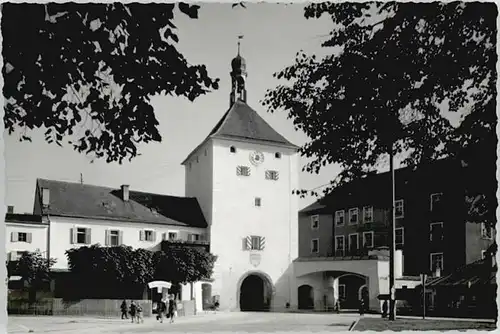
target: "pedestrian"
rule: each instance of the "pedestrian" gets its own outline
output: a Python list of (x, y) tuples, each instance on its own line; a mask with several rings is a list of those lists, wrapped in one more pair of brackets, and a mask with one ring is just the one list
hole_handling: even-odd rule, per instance
[(130, 306), (129, 313), (131, 317), (131, 321), (133, 324), (136, 316), (136, 310), (137, 310), (135, 302), (132, 299)]
[(128, 319), (128, 306), (126, 300), (123, 300), (120, 307), (121, 311), (121, 319)]
[(143, 315), (143, 311), (142, 306), (138, 303), (137, 302), (136, 309), (136, 313), (137, 323), (142, 323), (144, 322)]
[(365, 307), (363, 298), (362, 297), (359, 301), (359, 313), (360, 315), (364, 315)]
[(168, 313), (167, 317), (171, 318), (170, 319), (170, 323), (172, 323), (174, 322), (174, 318), (176, 315), (177, 309), (174, 297), (175, 296), (171, 295), (169, 296), (168, 307)]
[(387, 300), (384, 300), (382, 307), (382, 318), (386, 318), (387, 316), (388, 308), (388, 304)]
[(164, 314), (166, 311), (166, 301), (167, 300), (163, 299), (159, 301), (157, 305), (157, 320), (159, 320), (162, 324), (163, 322), (163, 318)]

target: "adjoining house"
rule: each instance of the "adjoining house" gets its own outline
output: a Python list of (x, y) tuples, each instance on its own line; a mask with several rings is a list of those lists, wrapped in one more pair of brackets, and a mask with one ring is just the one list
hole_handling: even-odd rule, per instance
[[(388, 266), (387, 251), (379, 252), (388, 245), (391, 200), (389, 172), (370, 175), (337, 188), (333, 192), (299, 212), (299, 258), (300, 266), (307, 264), (308, 270), (299, 270), (296, 262), (296, 272), (301, 285), (299, 300), (310, 300), (301, 304), (303, 308), (327, 309), (337, 300), (342, 308), (357, 308), (364, 293), (369, 296), (369, 305), (372, 310), (380, 311), (379, 299), (389, 298)], [(467, 222), (466, 190), (462, 182), (457, 182), (457, 177), (470, 177), (459, 161), (452, 159), (442, 159), (416, 169), (404, 168), (395, 170), (396, 186), (395, 214), (396, 218), (396, 253), (395, 257), (396, 287), (396, 297), (403, 299), (415, 299), (415, 290), (420, 282), (420, 273), (432, 276), (446, 275), (458, 268), (481, 258), (495, 238), (495, 229), (484, 224)]]
[[(48, 224), (43, 220), (41, 215), (25, 214), (14, 214), (14, 207), (9, 206), (5, 219), (6, 234), (5, 245), (9, 270), (13, 270), (13, 265), (20, 259), (24, 252), (39, 252), (43, 255), (47, 255)], [(12, 297), (21, 294), (17, 293), (23, 286), (20, 276), (15, 273), (10, 273), (8, 285), (9, 292)]]

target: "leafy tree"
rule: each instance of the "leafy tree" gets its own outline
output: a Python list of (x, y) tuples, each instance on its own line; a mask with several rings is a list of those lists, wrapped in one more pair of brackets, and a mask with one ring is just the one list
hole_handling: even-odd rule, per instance
[(177, 283), (193, 282), (203, 278), (211, 277), (215, 257), (204, 250), (187, 247), (175, 247), (166, 252), (154, 252), (143, 249), (134, 249), (130, 246), (108, 247), (102, 247), (97, 244), (89, 247), (74, 248), (66, 251), (69, 266), (73, 281), (80, 291), (81, 296), (88, 296), (101, 298), (114, 297), (118, 294), (132, 298), (142, 295), (145, 285), (155, 279), (161, 279)]
[[(198, 17), (199, 6), (182, 3), (158, 4), (124, 4), (117, 2), (106, 4), (82, 4), (68, 3), (22, 4), (5, 3), (2, 7), (2, 21), (4, 66), (2, 71), (4, 80), (3, 92), (6, 100), (4, 122), (10, 135), (17, 129), (22, 129), (20, 140), (31, 140), (27, 130), (45, 129), (46, 142), (61, 145), (65, 137), (75, 150), (88, 154), (93, 153), (97, 158), (106, 157), (107, 163), (137, 156), (137, 144), (142, 142), (161, 141), (157, 120), (150, 102), (150, 96), (160, 93), (185, 97), (192, 101), (211, 90), (218, 88), (218, 79), (210, 78), (204, 65), (191, 65), (175, 47), (179, 40), (174, 22), (175, 7), (194, 20)], [(70, 141), (72, 135), (76, 135), (76, 140)]]
[(175, 284), (180, 283), (188, 283), (210, 278), (213, 272), (213, 268), (217, 257), (202, 248), (194, 247), (177, 246), (173, 244), (168, 247), (167, 252), (158, 252), (154, 254), (155, 272), (155, 278), (171, 282)]
[[(496, 206), (495, 186), (496, 138), (496, 30), (497, 9), (493, 3), (466, 2), (434, 3), (375, 2), (371, 3), (318, 3), (307, 5), (304, 16), (308, 19), (329, 15), (335, 25), (323, 45), (332, 52), (321, 59), (299, 52), (294, 64), (276, 73), (275, 77), (288, 81), (268, 91), (263, 102), (270, 111), (285, 110), (297, 128), (302, 130), (312, 139), (300, 149), (301, 155), (313, 159), (303, 169), (317, 174), (324, 165), (337, 163), (344, 171), (323, 190), (328, 193), (338, 185), (360, 178), (373, 170), (392, 151), (395, 155), (406, 154), (402, 163), (413, 167), (447, 156), (460, 158), (476, 172), (480, 171), (479, 164), (473, 166), (480, 151), (488, 166), (484, 172), (475, 175), (481, 179), (470, 196), (476, 198), (478, 189), (487, 199), (491, 214)], [(299, 190), (302, 196), (308, 195), (308, 190)]]
[(31, 301), (35, 298), (36, 291), (38, 291), (46, 289), (51, 280), (50, 270), (56, 262), (56, 260), (52, 258), (48, 259), (39, 252), (25, 252), (18, 261), (11, 261), (7, 263), (8, 277), (15, 275), (20, 276), (24, 282), (28, 283), (28, 288)]
[(104, 298), (116, 294), (117, 291), (121, 291), (125, 294), (129, 292), (133, 294), (137, 292), (141, 293), (146, 283), (152, 280), (154, 271), (152, 260), (152, 252), (142, 249), (133, 250), (131, 246), (108, 247), (102, 247), (97, 244), (89, 247), (83, 247), (70, 249), (66, 251), (70, 271), (71, 271), (73, 283), (78, 286), (82, 296), (102, 297)]

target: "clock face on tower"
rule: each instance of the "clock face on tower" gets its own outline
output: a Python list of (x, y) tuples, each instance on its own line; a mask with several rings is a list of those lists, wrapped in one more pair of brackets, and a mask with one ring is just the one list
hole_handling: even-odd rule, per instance
[(264, 161), (264, 157), (263, 153), (257, 151), (250, 153), (250, 162), (254, 165), (256, 166), (260, 164)]

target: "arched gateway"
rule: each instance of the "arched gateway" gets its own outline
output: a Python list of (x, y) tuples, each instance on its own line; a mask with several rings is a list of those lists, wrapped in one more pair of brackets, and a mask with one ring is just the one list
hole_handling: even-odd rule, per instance
[(239, 283), (238, 294), (239, 307), (241, 311), (266, 311), (270, 310), (273, 292), (273, 288), (270, 277), (262, 272), (251, 272), (242, 276)]

